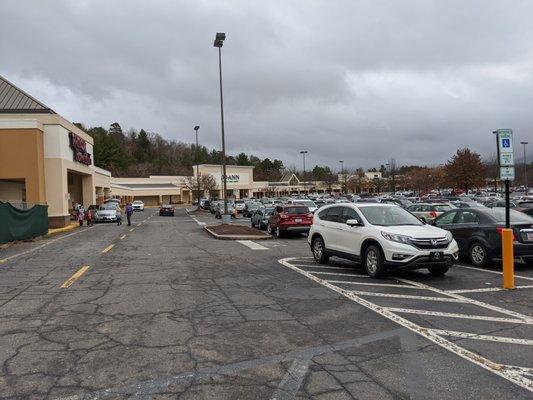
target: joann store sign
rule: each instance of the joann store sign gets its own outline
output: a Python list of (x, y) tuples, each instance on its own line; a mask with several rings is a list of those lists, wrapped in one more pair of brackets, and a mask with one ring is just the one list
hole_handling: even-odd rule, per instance
[(85, 165), (92, 165), (91, 156), (87, 151), (86, 146), (86, 141), (79, 136), (69, 131), (69, 141), (70, 147), (73, 151), (73, 155), (74, 161), (81, 163)]

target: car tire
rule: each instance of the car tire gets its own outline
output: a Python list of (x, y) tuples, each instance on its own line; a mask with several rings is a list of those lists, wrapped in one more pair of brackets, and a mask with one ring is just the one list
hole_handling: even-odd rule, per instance
[(386, 270), (384, 266), (384, 256), (381, 248), (376, 245), (371, 245), (366, 248), (364, 255), (363, 264), (365, 268), (368, 275), (373, 278), (380, 278), (385, 274)]
[(313, 257), (316, 263), (323, 264), (327, 263), (329, 260), (329, 256), (326, 252), (326, 250), (325, 245), (323, 239), (320, 237), (316, 237), (312, 242), (312, 249)]
[(468, 253), (469, 259), (472, 264), (477, 267), (483, 267), (487, 265), (489, 261), (488, 251), (485, 245), (480, 242), (475, 242), (471, 244)]
[(449, 268), (448, 266), (434, 266), (432, 267), (428, 267), (428, 269), (429, 271), (432, 276), (443, 276), (448, 272)]

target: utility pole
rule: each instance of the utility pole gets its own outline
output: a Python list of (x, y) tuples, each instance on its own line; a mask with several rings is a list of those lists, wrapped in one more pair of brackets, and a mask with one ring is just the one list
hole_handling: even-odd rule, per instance
[(524, 171), (524, 187), (525, 185), (526, 194), (527, 196), (528, 186), (527, 168), (526, 153), (526, 146), (528, 143), (527, 141), (523, 141), (519, 143), (523, 145)]

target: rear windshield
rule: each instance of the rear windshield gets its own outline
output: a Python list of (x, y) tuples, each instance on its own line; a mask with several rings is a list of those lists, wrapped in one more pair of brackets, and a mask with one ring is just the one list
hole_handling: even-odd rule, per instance
[(304, 206), (299, 206), (295, 207), (286, 207), (284, 208), (284, 212), (288, 214), (295, 214), (299, 215), (301, 214), (305, 214), (309, 213), (309, 208)]
[(114, 203), (105, 203), (100, 206), (99, 210), (117, 210), (117, 204), (113, 202)]
[[(519, 212), (515, 210), (510, 210), (510, 219), (511, 223), (533, 223), (533, 218), (523, 213)], [(505, 208), (501, 207), (496, 207), (488, 210), (487, 212), (493, 216), (498, 222), (505, 222)]]

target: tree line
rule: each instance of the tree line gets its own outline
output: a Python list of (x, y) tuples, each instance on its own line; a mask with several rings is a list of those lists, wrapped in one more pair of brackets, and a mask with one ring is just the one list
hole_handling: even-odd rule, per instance
[[(137, 132), (134, 128), (124, 133), (119, 123), (114, 122), (110, 126), (108, 130), (103, 127), (87, 127), (80, 123), (74, 124), (87, 133), (94, 139), (93, 154), (95, 165), (110, 171), (114, 177), (145, 177), (151, 175), (192, 175), (197, 156), (199, 164), (222, 164), (222, 152), (215, 149), (209, 149), (205, 147), (173, 140), (164, 139), (161, 135), (141, 129)], [(285, 169), (282, 161), (277, 159), (261, 158), (243, 152), (237, 155), (227, 155), (226, 160), (228, 165), (254, 166), (254, 179), (258, 181), (276, 181), (280, 179)]]
[[(223, 158), (221, 151), (178, 141), (165, 139), (157, 133), (131, 129), (124, 133), (119, 123), (115, 122), (107, 129), (103, 127), (87, 127), (80, 123), (75, 124), (94, 139), (93, 155), (95, 165), (108, 170), (116, 177), (145, 177), (151, 175), (192, 175), (198, 150), (198, 163), (203, 164), (221, 164)], [(386, 191), (401, 188), (423, 191), (433, 189), (453, 187), (467, 191), (472, 189), (486, 186), (488, 182), (497, 186), (499, 170), (494, 155), (485, 160), (478, 154), (466, 148), (458, 150), (446, 163), (438, 166), (399, 165), (393, 157), (378, 168), (371, 168), (369, 172), (381, 172), (382, 178), (371, 182), (375, 190)], [(259, 157), (242, 152), (236, 155), (227, 155), (227, 165), (254, 166), (254, 181), (279, 181), (284, 172), (294, 172), (302, 182), (324, 182), (329, 188), (335, 183), (340, 183), (346, 189), (357, 192), (369, 187), (363, 168), (344, 171), (346, 178), (339, 181), (339, 173), (326, 166), (317, 165), (304, 173), (294, 167), (286, 168), (281, 160)], [(517, 164), (517, 178), (515, 185), (525, 181)]]

